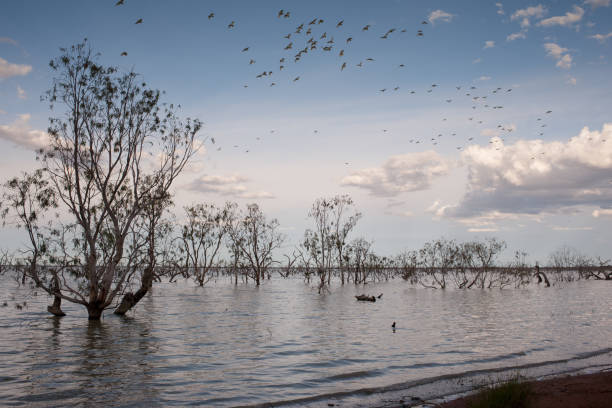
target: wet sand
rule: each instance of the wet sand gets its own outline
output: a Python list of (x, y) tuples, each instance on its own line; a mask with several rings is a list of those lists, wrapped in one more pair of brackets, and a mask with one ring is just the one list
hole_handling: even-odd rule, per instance
[[(612, 407), (612, 371), (606, 371), (606, 372), (554, 378), (540, 381), (531, 381), (532, 403), (532, 408), (562, 408), (566, 407), (579, 408), (607, 408)], [(435, 406), (446, 408), (467, 408), (471, 397), (469, 396)]]

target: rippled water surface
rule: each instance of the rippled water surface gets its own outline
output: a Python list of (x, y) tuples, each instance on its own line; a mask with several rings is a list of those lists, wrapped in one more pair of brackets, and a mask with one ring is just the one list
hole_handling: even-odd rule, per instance
[[(30, 289), (19, 288), (7, 277), (1, 279), (0, 300), (9, 304), (0, 308), (0, 402), (13, 406), (85, 405), (126, 406), (134, 405), (163, 406), (176, 405), (232, 406), (256, 404), (384, 385), (444, 374), (569, 358), (612, 346), (611, 282), (584, 281), (548, 288), (534, 286), (523, 289), (446, 291), (415, 288), (401, 281), (359, 286), (333, 287), (331, 293), (322, 295), (299, 280), (276, 278), (258, 287), (218, 282), (200, 289), (189, 283), (158, 284), (128, 317), (120, 318), (108, 311), (101, 322), (88, 322), (82, 306), (63, 304), (68, 316), (57, 320), (45, 312), (49, 298)], [(356, 302), (354, 294), (385, 294), (377, 303)], [(28, 302), (21, 311), (14, 304)], [(390, 326), (394, 320), (398, 323), (395, 333)]]

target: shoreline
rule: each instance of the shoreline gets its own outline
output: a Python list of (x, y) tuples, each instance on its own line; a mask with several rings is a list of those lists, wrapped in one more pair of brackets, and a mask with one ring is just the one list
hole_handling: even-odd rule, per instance
[[(530, 400), (533, 408), (562, 408), (566, 407), (579, 408), (583, 407), (596, 408), (610, 407), (612, 396), (612, 369), (608, 368), (599, 372), (584, 374), (567, 375), (539, 380), (525, 381), (530, 385), (531, 395)], [(473, 397), (473, 393), (444, 403), (419, 404), (423, 407), (456, 408), (466, 408)], [(403, 405), (409, 407), (412, 405)]]

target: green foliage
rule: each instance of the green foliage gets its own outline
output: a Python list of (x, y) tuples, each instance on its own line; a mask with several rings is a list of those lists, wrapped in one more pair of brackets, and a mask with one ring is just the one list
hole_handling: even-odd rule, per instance
[(468, 408), (527, 408), (531, 407), (531, 387), (529, 383), (520, 381), (518, 376), (508, 381), (496, 386), (488, 386), (478, 392), (468, 404)]

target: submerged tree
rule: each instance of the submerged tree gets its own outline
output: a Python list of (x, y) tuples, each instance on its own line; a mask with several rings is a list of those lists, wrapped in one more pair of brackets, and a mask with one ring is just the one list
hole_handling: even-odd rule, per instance
[(126, 266), (125, 251), (130, 232), (147, 207), (158, 201), (167, 199), (172, 184), (195, 152), (195, 138), (201, 126), (200, 120), (179, 120), (172, 105), (167, 106), (160, 103), (160, 92), (147, 87), (134, 72), (122, 74), (114, 67), (108, 67), (98, 64), (97, 58), (85, 42), (62, 50), (62, 55), (49, 63), (56, 75), (46, 97), (52, 110), (60, 108), (57, 117), (51, 118), (48, 131), (50, 138), (49, 146), (39, 152), (48, 179), (58, 201), (74, 220), (74, 239), (78, 242), (80, 271), (62, 279), (57, 292), (63, 299), (84, 305), (91, 320), (99, 320), (103, 310), (111, 306), (116, 297), (124, 291), (131, 270)]
[(357, 212), (350, 213), (355, 202), (347, 195), (338, 195), (331, 198), (319, 198), (313, 204), (308, 214), (314, 223), (314, 229), (306, 230), (302, 245), (310, 254), (316, 265), (319, 278), (319, 292), (330, 283), (332, 267), (336, 264), (340, 270), (342, 284), (346, 278), (342, 268), (344, 260), (344, 252), (346, 248), (348, 235), (361, 217), (361, 213)]
[(256, 281), (256, 285), (259, 286), (269, 268), (274, 262), (273, 255), (273, 251), (281, 247), (285, 237), (278, 232), (279, 222), (275, 219), (268, 221), (263, 213), (257, 204), (249, 204), (246, 211), (232, 225), (230, 232), (231, 245), (234, 251), (239, 252), (239, 256), (251, 272), (252, 278)]
[(225, 237), (229, 230), (235, 217), (236, 209), (236, 204), (228, 202), (222, 209), (212, 204), (199, 204), (185, 207), (187, 222), (182, 226), (179, 249), (185, 255), (185, 262), (197, 283), (202, 286), (206, 283), (209, 277), (208, 273), (214, 265)]
[(47, 224), (49, 220), (45, 220), (49, 211), (57, 207), (56, 193), (47, 179), (43, 177), (43, 171), (39, 169), (31, 174), (23, 173), (21, 177), (15, 177), (6, 182), (3, 186), (2, 199), (3, 206), (1, 213), (4, 223), (11, 218), (17, 227), (25, 230), (28, 238), (28, 242), (22, 252), (25, 256), (26, 265), (24, 267), (21, 283), (25, 283), (26, 277), (31, 278), (37, 286), (46, 291), (49, 295), (54, 296), (54, 304), (48, 307), (48, 311), (57, 316), (63, 316), (65, 312), (61, 311), (61, 295), (59, 289), (59, 278), (57, 269), (52, 269), (41, 272), (40, 267), (41, 261), (50, 254), (50, 244), (53, 236), (58, 236), (56, 232), (52, 232)]

